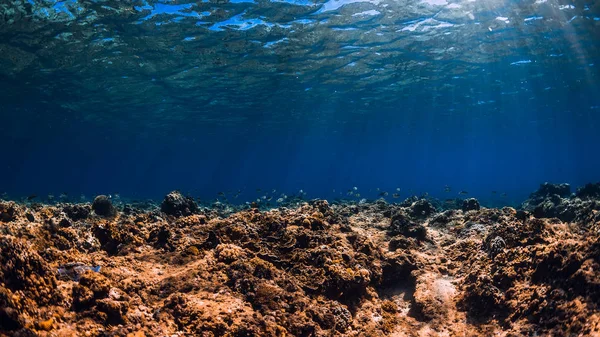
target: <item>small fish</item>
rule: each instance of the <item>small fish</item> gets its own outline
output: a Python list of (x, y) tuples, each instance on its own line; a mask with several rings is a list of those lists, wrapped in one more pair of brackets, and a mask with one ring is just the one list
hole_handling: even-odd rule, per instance
[(394, 198), (399, 198), (400, 196), (400, 194), (399, 193), (395, 193), (391, 196)]
[(275, 201), (278, 203), (282, 203), (284, 200), (284, 198), (279, 198)]
[(301, 188), (299, 191), (299, 194), (304, 194), (304, 192)]
[(355, 197), (360, 198), (361, 195), (358, 193), (357, 194), (356, 192)]
[(54, 200), (55, 196), (51, 194), (48, 194), (47, 196), (48, 200)]
[(466, 191), (461, 191), (460, 190), (459, 195), (466, 195), (469, 193)]
[(272, 192), (270, 193), (274, 193), (272, 194), (276, 193), (276, 189), (272, 189)]
[(398, 187), (397, 189), (396, 187), (396, 191), (399, 192), (402, 190)]
[(455, 202), (455, 200), (453, 199), (446, 199), (445, 202), (447, 204), (451, 204)]
[(225, 196), (225, 193), (223, 192), (218, 192), (217, 195), (223, 197)]
[(447, 192), (451, 192), (451, 190), (450, 186), (446, 185), (444, 188), (444, 191)]
[(80, 195), (80, 200), (82, 201), (86, 200), (86, 196), (83, 194)]
[(259, 188), (257, 188), (256, 191), (258, 193), (260, 193), (262, 190)]
[(59, 197), (61, 199), (66, 199), (68, 196), (69, 195), (65, 192), (64, 192), (60, 194)]
[(34, 200), (33, 199), (37, 198), (37, 195), (33, 194), (29, 196), (26, 198), (28, 201)]
[(263, 200), (266, 200), (267, 198), (266, 194), (265, 196), (264, 194), (262, 197)]
[(354, 192), (355, 191), (359, 189), (355, 186), (356, 187), (353, 187)]
[(497, 194), (497, 191), (491, 191), (492, 194)]
[(73, 281), (79, 281), (82, 274), (89, 270), (95, 272), (100, 272), (101, 266), (87, 266), (82, 263), (76, 262), (74, 263), (69, 263), (59, 266), (57, 270), (58, 275), (59, 279), (66, 281), (72, 280)]
[(273, 198), (274, 197), (270, 197), (266, 199), (269, 203)]
[(388, 192), (384, 192), (386, 191), (379, 193), (379, 196), (383, 197), (387, 197), (388, 196)]

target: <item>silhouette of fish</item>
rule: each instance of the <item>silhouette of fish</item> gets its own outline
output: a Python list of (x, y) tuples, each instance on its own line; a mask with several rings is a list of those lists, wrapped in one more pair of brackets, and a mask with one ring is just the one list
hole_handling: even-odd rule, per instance
[(57, 271), (59, 279), (67, 281), (70, 280), (75, 281), (79, 281), (80, 277), (87, 271), (90, 270), (94, 272), (99, 272), (101, 268), (100, 266), (89, 266), (79, 262), (71, 262), (58, 267)]

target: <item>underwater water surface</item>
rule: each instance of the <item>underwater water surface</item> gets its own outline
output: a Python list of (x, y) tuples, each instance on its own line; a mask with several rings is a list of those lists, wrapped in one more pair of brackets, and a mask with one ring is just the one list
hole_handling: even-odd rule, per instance
[(172, 189), (210, 200), (220, 193), (239, 195), (239, 202), (267, 195), (306, 193), (306, 197), (335, 199), (340, 197), (363, 198), (400, 198), (427, 193), (435, 198), (477, 197), (485, 204), (518, 204), (542, 182), (567, 182), (577, 186), (600, 179), (600, 3), (593, 1), (410, 0), (226, 1), (83, 1), (27, 0), (0, 3), (0, 141), (2, 145), (0, 192), (13, 197), (67, 193), (71, 195), (119, 194), (133, 198), (159, 198)]

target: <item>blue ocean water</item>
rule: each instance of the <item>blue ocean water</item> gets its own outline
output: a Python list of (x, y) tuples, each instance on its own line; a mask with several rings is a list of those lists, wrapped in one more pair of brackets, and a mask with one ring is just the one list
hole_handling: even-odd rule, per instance
[(0, 26), (0, 95), (1, 133), (0, 191), (14, 197), (67, 193), (72, 196), (116, 193), (131, 198), (158, 199), (174, 188), (209, 201), (220, 193), (239, 194), (240, 203), (268, 194), (294, 194), (302, 190), (308, 198), (341, 198), (356, 187), (353, 198), (378, 198), (383, 191), (390, 202), (395, 192), (402, 198), (426, 193), (439, 199), (472, 196), (489, 205), (518, 204), (542, 182), (567, 182), (577, 186), (600, 180), (600, 4), (592, 1), (445, 1), (330, 0), (326, 1), (47, 1), (31, 0), (3, 5)]

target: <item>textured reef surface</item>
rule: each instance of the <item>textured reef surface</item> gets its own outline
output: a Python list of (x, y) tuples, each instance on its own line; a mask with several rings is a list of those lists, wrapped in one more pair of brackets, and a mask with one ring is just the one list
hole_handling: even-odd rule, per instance
[(395, 205), (380, 201), (365, 203), (329, 203), (323, 200), (297, 202), (271, 210), (248, 207), (244, 209), (206, 208), (174, 191), (160, 204), (142, 208), (112, 205), (110, 199), (99, 195), (92, 203), (47, 205), (0, 201), (0, 335), (19, 336), (335, 336), (600, 336), (600, 184), (589, 184), (572, 193), (569, 186), (544, 184), (518, 210), (507, 207), (499, 209), (481, 207), (474, 198), (443, 210), (427, 199), (411, 198)]

